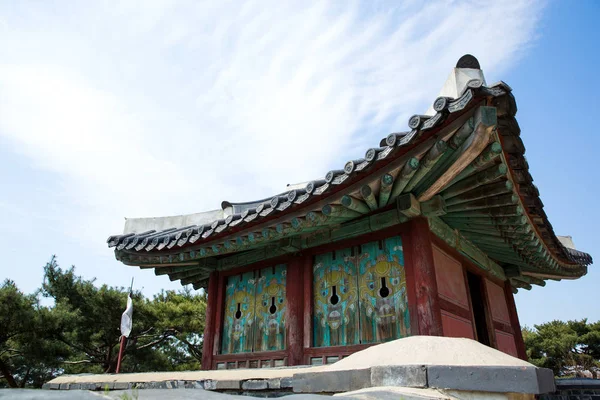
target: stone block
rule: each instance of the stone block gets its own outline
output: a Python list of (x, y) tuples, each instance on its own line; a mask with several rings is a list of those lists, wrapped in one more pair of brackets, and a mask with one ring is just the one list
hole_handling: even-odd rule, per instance
[(241, 384), (240, 380), (205, 380), (204, 383), (204, 390), (237, 390), (241, 389)]
[(114, 389), (117, 390), (126, 390), (130, 388), (130, 383), (128, 382), (115, 382), (114, 385)]
[(113, 390), (114, 388), (114, 382), (103, 382), (99, 384), (101, 385), (100, 391), (101, 390)]
[(328, 371), (309, 373), (298, 373), (293, 375), (293, 391), (296, 393), (336, 393), (357, 390), (371, 386), (371, 371), (369, 367), (365, 369), (358, 369), (343, 371)]
[(70, 388), (70, 383), (61, 383), (59, 389), (62, 390), (69, 390)]
[(554, 383), (552, 373), (540, 372), (541, 368), (530, 367), (486, 366), (427, 366), (427, 372), (428, 386), (433, 388), (463, 390), (470, 391), (541, 394), (554, 391)]
[(205, 381), (194, 381), (193, 384), (193, 388), (196, 389), (205, 389), (204, 382)]
[(204, 389), (207, 390), (216, 390), (216, 382), (218, 381), (212, 380), (205, 380), (203, 384)]
[(293, 386), (293, 378), (291, 377), (285, 377), (280, 379), (280, 389), (291, 389)]
[[(268, 388), (271, 389), (281, 389), (281, 378), (273, 378), (267, 380)], [(290, 384), (291, 386), (291, 381)]]
[(376, 387), (385, 386), (408, 387), (423, 388), (427, 386), (427, 371), (425, 366), (413, 365), (407, 365), (403, 366), (377, 366), (371, 367), (371, 386)]
[(47, 383), (43, 385), (43, 389), (54, 390), (59, 390), (60, 388), (60, 384), (56, 383)]
[(549, 369), (545, 368), (536, 368), (537, 377), (538, 381), (539, 389), (539, 393), (551, 393), (556, 391), (556, 387), (555, 382), (553, 371)]
[(217, 390), (237, 390), (241, 388), (241, 381), (239, 380), (218, 380), (217, 383)]
[(168, 389), (173, 389), (177, 388), (177, 382), (175, 381), (165, 381), (165, 387)]
[(137, 389), (145, 389), (149, 388), (149, 384), (146, 382), (138, 382), (136, 383), (132, 383), (132, 386), (130, 387)]
[(244, 390), (265, 390), (268, 388), (268, 384), (267, 380), (247, 380), (242, 383), (241, 388)]
[(93, 382), (95, 383), (88, 383), (88, 390), (96, 391), (100, 391), (104, 389), (103, 388), (102, 383), (98, 382)]

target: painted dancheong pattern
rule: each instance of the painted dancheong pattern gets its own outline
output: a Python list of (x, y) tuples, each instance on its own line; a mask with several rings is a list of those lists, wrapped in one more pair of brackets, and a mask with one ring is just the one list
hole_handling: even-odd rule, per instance
[(268, 351), (281, 350), (285, 348), (285, 324), (286, 302), (286, 266), (282, 264), (273, 267), (265, 268), (260, 271), (256, 286), (256, 313), (255, 317), (256, 325), (254, 336), (254, 351)]
[(361, 343), (371, 343), (382, 342), (408, 336), (410, 332), (410, 319), (408, 305), (403, 253), (401, 239), (397, 236), (380, 241), (368, 243), (361, 246), (361, 252), (357, 257), (359, 277), (359, 294), (361, 337)]
[(314, 283), (314, 301), (313, 334), (315, 347), (348, 345), (359, 344), (358, 307), (358, 295), (356, 265), (350, 249), (345, 249), (334, 252), (316, 256), (313, 269)]
[(256, 287), (255, 272), (249, 272), (244, 274), (228, 277), (226, 287), (226, 306), (224, 312), (223, 334), (222, 345), (222, 354), (239, 353), (252, 351), (255, 326), (255, 299)]
[(315, 347), (344, 346), (362, 343), (377, 343), (404, 337), (410, 335), (410, 317), (408, 307), (403, 251), (400, 237), (393, 237), (377, 242), (372, 242), (356, 247), (316, 256), (313, 268), (314, 291), (313, 341)]

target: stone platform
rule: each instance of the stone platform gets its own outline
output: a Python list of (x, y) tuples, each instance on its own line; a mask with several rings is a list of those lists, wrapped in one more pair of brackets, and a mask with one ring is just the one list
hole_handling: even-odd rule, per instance
[[(553, 375), (550, 370), (540, 368), (469, 339), (420, 336), (414, 336), (374, 346), (350, 356), (332, 365), (313, 367), (251, 369), (99, 375), (60, 376), (44, 385), (44, 389), (71, 390), (77, 389), (94, 391), (144, 389), (197, 389), (204, 391), (249, 395), (261, 397), (272, 397), (300, 393), (310, 395), (307, 399), (314, 394), (335, 394), (345, 398), (385, 398), (389, 394), (390, 398), (428, 399), (435, 398), (446, 399), (463, 398), (530, 399), (534, 395), (555, 391)], [(152, 391), (141, 391), (148, 399)]]

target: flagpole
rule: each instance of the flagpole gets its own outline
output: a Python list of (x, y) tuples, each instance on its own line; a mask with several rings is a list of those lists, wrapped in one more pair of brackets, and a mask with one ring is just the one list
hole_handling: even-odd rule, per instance
[(118, 356), (118, 360), (116, 369), (115, 373), (118, 374), (119, 374), (120, 370), (123, 353), (124, 349), (127, 339), (126, 337), (122, 335), (121, 338), (120, 343), (120, 347)]
[[(123, 334), (123, 331), (122, 334), (120, 338), (120, 348), (119, 350), (117, 364), (115, 373), (118, 374), (120, 371), (121, 364), (124, 350), (126, 346), (127, 338), (129, 334), (129, 332)], [(132, 291), (134, 279), (132, 276), (132, 279), (128, 296), (128, 303), (131, 298), (132, 294)], [(132, 330), (130, 326), (129, 331)], [(123, 327), (121, 327), (121, 330), (123, 330)]]

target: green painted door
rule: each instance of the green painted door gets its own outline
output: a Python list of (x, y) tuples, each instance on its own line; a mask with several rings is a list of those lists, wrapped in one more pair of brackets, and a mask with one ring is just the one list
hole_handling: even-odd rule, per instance
[(314, 288), (313, 338), (315, 347), (330, 346), (342, 346), (358, 344), (360, 337), (359, 333), (357, 275), (356, 266), (351, 248), (341, 250), (316, 256), (315, 263), (313, 268)]
[(225, 290), (226, 302), (224, 313), (222, 345), (222, 354), (239, 353), (252, 351), (255, 326), (255, 296), (256, 290), (254, 272), (249, 272), (244, 274), (228, 277)]
[(286, 265), (282, 264), (275, 266), (234, 276), (227, 277), (225, 293), (225, 305), (222, 336), (221, 354), (227, 354), (262, 351), (284, 350), (285, 346), (286, 280)]
[(254, 336), (254, 351), (268, 351), (281, 350), (285, 348), (286, 338), (285, 320), (286, 306), (286, 266), (282, 264), (277, 266), (263, 269), (259, 271), (259, 275), (256, 286), (256, 300), (255, 313), (256, 329)]
[(382, 342), (404, 337), (410, 335), (410, 325), (402, 244), (400, 237), (394, 237), (383, 240), (367, 243), (359, 246), (316, 256), (313, 268), (313, 345), (317, 347), (342, 346)]
[(410, 335), (410, 324), (403, 253), (401, 240), (398, 236), (381, 241), (367, 243), (360, 246), (360, 253), (357, 258), (359, 277), (359, 297), (361, 336), (361, 343), (377, 343), (396, 339)]

